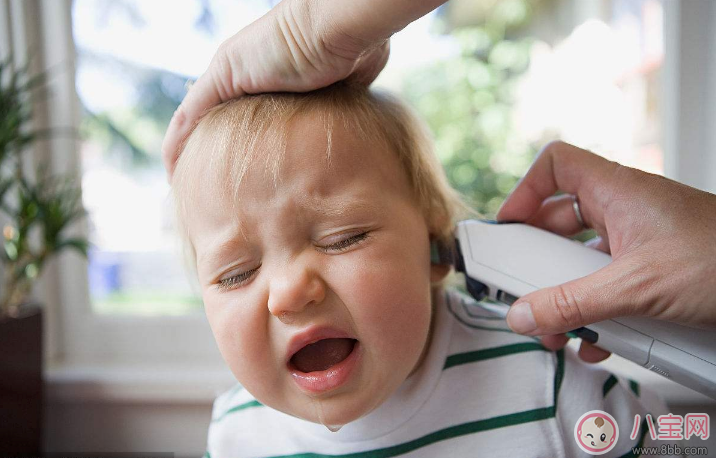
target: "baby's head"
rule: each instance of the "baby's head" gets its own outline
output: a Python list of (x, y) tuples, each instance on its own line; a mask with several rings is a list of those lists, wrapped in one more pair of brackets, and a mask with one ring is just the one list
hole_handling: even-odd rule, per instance
[(179, 224), (197, 271), (207, 316), (222, 355), (240, 383), (263, 404), (313, 422), (344, 424), (363, 416), (383, 402), (420, 366), (429, 340), (433, 299), (450, 267), (430, 262), (431, 241), (452, 246), (454, 222), (468, 210), (448, 184), (425, 130), (410, 110), (396, 99), (352, 85), (340, 84), (306, 94), (268, 94), (246, 97), (218, 106), (206, 114), (188, 139), (178, 161), (172, 183)]

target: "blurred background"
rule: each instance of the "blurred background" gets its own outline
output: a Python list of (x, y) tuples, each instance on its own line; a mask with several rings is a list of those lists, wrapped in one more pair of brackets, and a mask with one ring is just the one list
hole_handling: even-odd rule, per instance
[[(87, 260), (68, 253), (49, 266), (36, 291), (46, 308), (45, 327), (46, 396), (44, 442), (49, 451), (172, 451), (183, 457), (203, 454), (213, 397), (233, 384), (232, 375), (224, 367), (203, 314), (198, 285), (186, 267), (174, 223), (173, 209), (159, 148), (170, 117), (186, 93), (185, 82), (200, 77), (220, 43), (268, 11), (275, 2), (264, 0), (35, 0), (22, 2), (2, 0), (0, 4), (1, 53), (22, 64), (32, 54), (32, 68), (48, 70), (52, 95), (38, 107), (41, 123), (75, 129), (80, 136), (59, 136), (37, 150), (36, 158), (79, 178), (88, 219), (75, 229), (92, 242)], [(716, 191), (716, 93), (712, 84), (716, 79), (716, 3), (709, 0), (453, 0), (407, 27), (392, 38), (389, 64), (374, 84), (402, 95), (425, 119), (434, 134), (436, 150), (450, 180), (486, 217), (493, 217), (500, 204), (546, 142), (559, 138), (626, 165), (680, 180), (711, 192)], [(676, 413), (714, 411), (714, 402), (696, 393), (616, 361), (613, 368), (654, 387), (668, 398)]]
[[(438, 154), (453, 185), (471, 198), (474, 207), (491, 217), (544, 143), (559, 137), (613, 159), (654, 173), (664, 174), (659, 83), (663, 66), (663, 7), (659, 1), (567, 2), (528, 0), (487, 1), (465, 0), (448, 4), (406, 28), (393, 39), (391, 60), (375, 84), (403, 95), (428, 122), (434, 133)], [(199, 310), (202, 304), (182, 272), (167, 185), (159, 153), (165, 127), (185, 93), (185, 81), (199, 78), (220, 42), (268, 11), (271, 1), (172, 1), (170, 15), (162, 2), (75, 0), (72, 5), (72, 25), (76, 56), (76, 86), (81, 106), (81, 160), (84, 203), (90, 214), (90, 237), (95, 249), (90, 253), (89, 280), (93, 311), (100, 314), (177, 315)], [(578, 18), (573, 22), (559, 18), (568, 14)]]

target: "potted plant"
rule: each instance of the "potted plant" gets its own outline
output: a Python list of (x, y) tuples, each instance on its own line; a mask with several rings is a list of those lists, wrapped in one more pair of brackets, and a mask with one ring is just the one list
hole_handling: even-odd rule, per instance
[(81, 200), (80, 188), (69, 178), (49, 175), (46, 166), (28, 167), (28, 161), (22, 159), (38, 139), (48, 137), (50, 132), (32, 128), (32, 106), (34, 98), (46, 95), (44, 74), (28, 76), (27, 66), (15, 70), (11, 58), (0, 60), (0, 227), (2, 238), (0, 257), (2, 276), (0, 283), (0, 452), (39, 452), (41, 437), (42, 393), (42, 309), (31, 297), (33, 283), (39, 278), (48, 259), (67, 248), (75, 249), (86, 257), (88, 245), (86, 239), (67, 237), (65, 233), (70, 224), (85, 214)]

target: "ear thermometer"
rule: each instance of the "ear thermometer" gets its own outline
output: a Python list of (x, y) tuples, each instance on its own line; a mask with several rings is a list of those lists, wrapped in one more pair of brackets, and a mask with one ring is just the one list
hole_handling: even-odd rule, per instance
[[(526, 224), (514, 223), (501, 223), (479, 220), (467, 220), (458, 223), (456, 231), (457, 256), (454, 262), (457, 270), (465, 274), (468, 292), (478, 300), (489, 298), (498, 303), (485, 305), (505, 317), (510, 305), (520, 297), (536, 290), (561, 284), (593, 273), (611, 262), (610, 255), (585, 246), (581, 243)], [(573, 330), (567, 335), (579, 337), (676, 382), (716, 399), (716, 331), (703, 330), (655, 319), (639, 317), (618, 317)]]

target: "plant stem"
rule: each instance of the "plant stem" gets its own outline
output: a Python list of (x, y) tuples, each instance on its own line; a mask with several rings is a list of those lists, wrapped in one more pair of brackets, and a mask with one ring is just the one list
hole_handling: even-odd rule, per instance
[(31, 253), (22, 260), (18, 260), (7, 265), (6, 267), (4, 284), (8, 287), (7, 292), (0, 300), (0, 316), (5, 315), (13, 315), (12, 311), (25, 302), (31, 290), (34, 279), (27, 276), (25, 270), (30, 264), (37, 263), (39, 267), (43, 264), (48, 254), (47, 248), (44, 248), (37, 256)]

